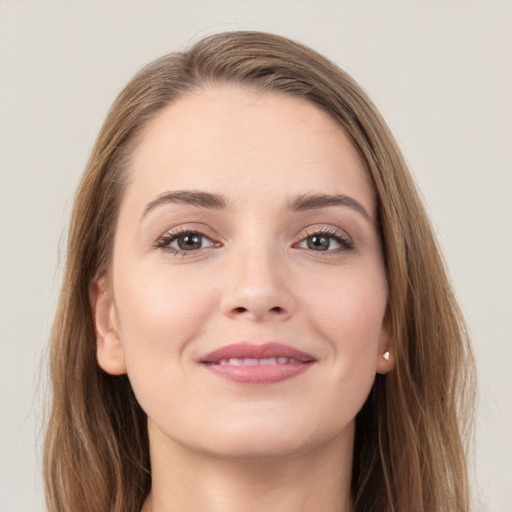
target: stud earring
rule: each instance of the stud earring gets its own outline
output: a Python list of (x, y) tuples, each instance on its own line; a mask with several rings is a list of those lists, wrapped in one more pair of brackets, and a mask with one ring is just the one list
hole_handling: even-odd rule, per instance
[(390, 357), (390, 353), (391, 352), (387, 351), (381, 356), (387, 361), (388, 361)]

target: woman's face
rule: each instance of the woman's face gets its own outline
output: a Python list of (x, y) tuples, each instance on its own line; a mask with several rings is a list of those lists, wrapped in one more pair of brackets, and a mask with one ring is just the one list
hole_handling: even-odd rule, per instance
[(299, 98), (223, 85), (198, 91), (169, 105), (149, 123), (131, 161), (129, 176), (117, 223), (111, 280), (98, 282), (93, 291), (98, 338), (98, 361), (105, 370), (116, 375), (127, 372), (138, 401), (149, 417), (150, 437), (196, 451), (228, 457), (291, 454), (324, 446), (340, 438), (352, 439), (354, 418), (367, 397), (377, 372), (389, 371), (392, 363), (381, 358), (390, 343), (384, 323), (387, 289), (373, 190), (356, 150), (335, 121), (311, 103)]

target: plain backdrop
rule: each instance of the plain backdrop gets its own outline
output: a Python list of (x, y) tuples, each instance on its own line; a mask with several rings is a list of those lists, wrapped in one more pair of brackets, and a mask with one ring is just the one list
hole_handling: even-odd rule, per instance
[(105, 114), (115, 96), (141, 65), (164, 53), (185, 47), (205, 35), (222, 30), (255, 29), (276, 32), (313, 46), (355, 77), (382, 111), (406, 156), (435, 225), (457, 295), (471, 329), (479, 372), (479, 397), (474, 470), (475, 511), (512, 512), (512, 2), (508, 0), (429, 0), (331, 1), (327, 0), (93, 1), (0, 0), (0, 454), (0, 512), (30, 512), (44, 510), (40, 458), (45, 370), (42, 360), (53, 316), (65, 254), (63, 248), (73, 193)]

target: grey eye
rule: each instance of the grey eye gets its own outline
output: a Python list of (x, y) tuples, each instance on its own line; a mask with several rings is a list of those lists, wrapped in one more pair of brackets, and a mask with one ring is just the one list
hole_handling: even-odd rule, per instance
[(299, 247), (306, 248), (316, 251), (325, 251), (339, 248), (341, 246), (340, 242), (333, 237), (328, 235), (322, 234), (318, 234), (314, 235), (311, 235), (304, 239), (299, 245)]
[(177, 236), (168, 244), (168, 248), (169, 247), (183, 251), (190, 251), (200, 249), (209, 246), (214, 245), (208, 238), (203, 235), (196, 233), (185, 233), (185, 234)]
[(202, 243), (202, 237), (198, 235), (193, 234), (189, 234), (177, 238), (176, 240), (177, 244), (180, 249), (185, 250), (197, 249), (201, 247)]

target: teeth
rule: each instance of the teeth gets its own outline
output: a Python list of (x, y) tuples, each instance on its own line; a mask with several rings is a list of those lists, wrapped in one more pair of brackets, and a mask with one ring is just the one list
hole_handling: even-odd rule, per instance
[(298, 364), (298, 361), (292, 358), (280, 356), (281, 357), (260, 358), (262, 359), (252, 358), (235, 358), (223, 359), (219, 360), (216, 364), (220, 365), (247, 366), (264, 365), (287, 364)]

